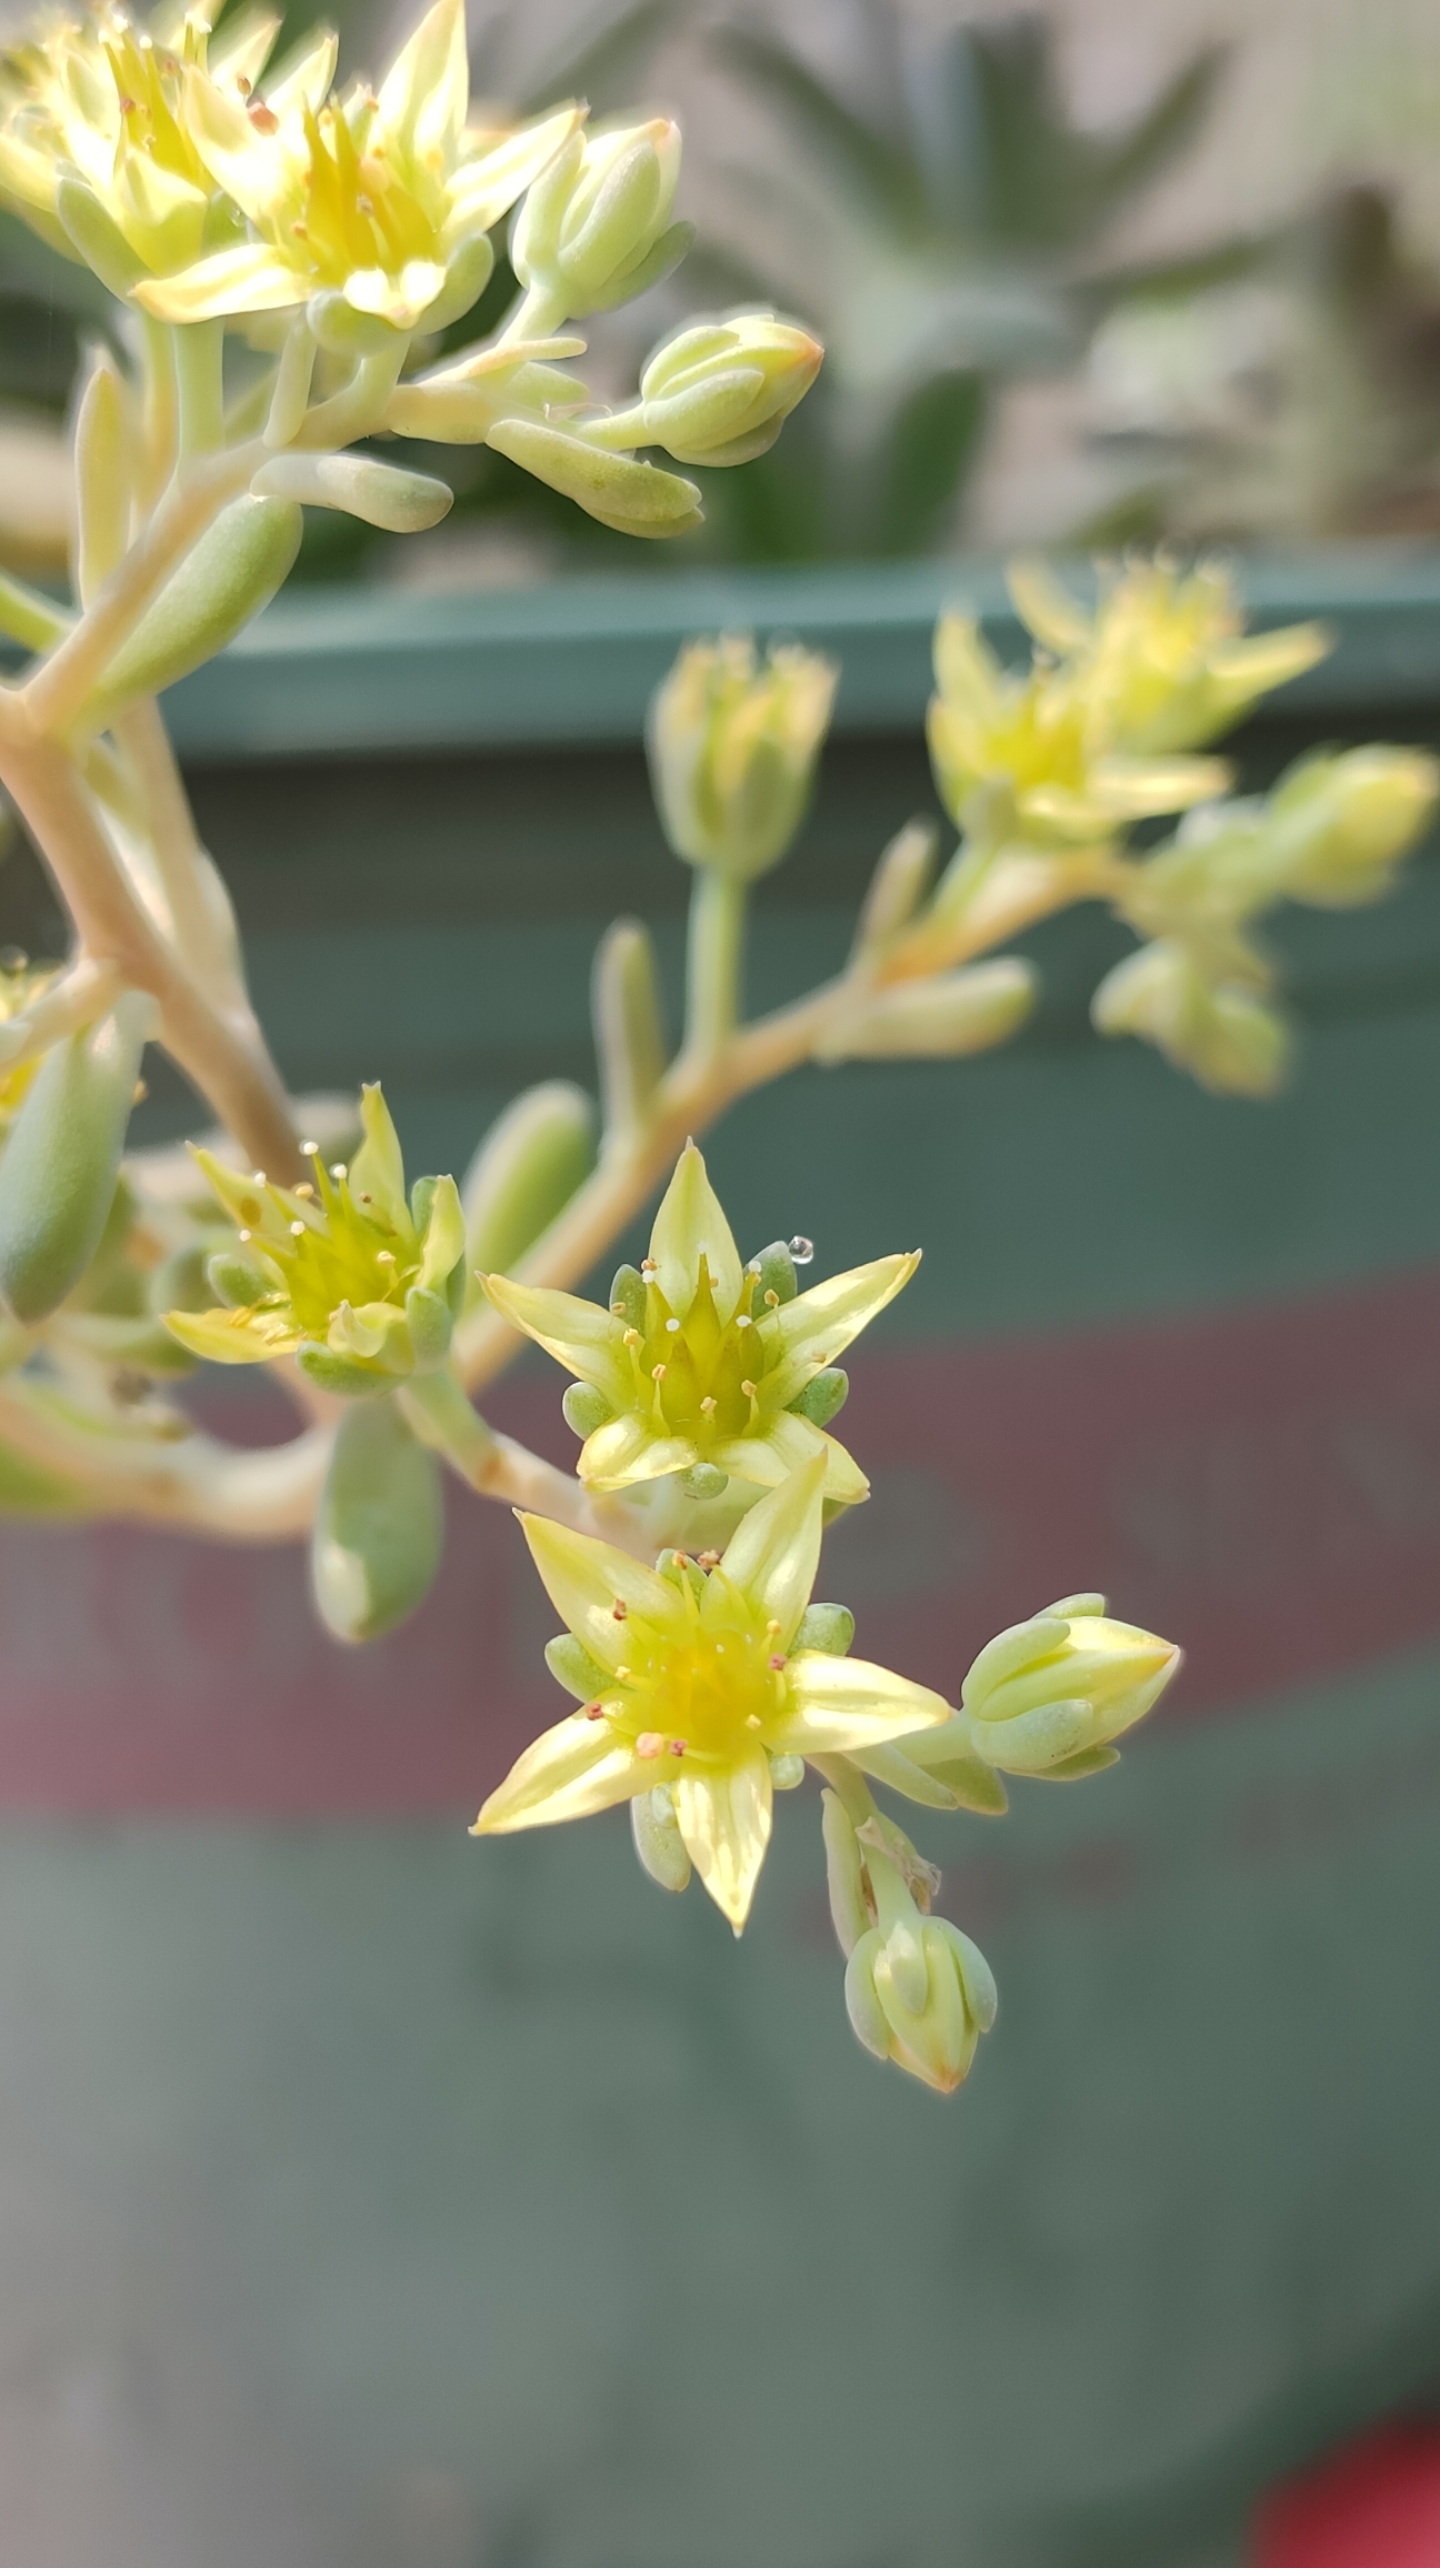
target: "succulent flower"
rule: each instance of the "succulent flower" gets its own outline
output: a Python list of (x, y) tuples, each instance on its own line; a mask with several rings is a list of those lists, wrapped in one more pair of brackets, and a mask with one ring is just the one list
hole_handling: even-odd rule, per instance
[(675, 1831), (707, 1890), (738, 1933), (744, 1926), (771, 1832), (774, 1761), (846, 1753), (947, 1719), (943, 1698), (879, 1666), (814, 1648), (794, 1648), (818, 1566), (824, 1503), (825, 1462), (818, 1454), (757, 1504), (742, 1520), (724, 1553), (708, 1570), (682, 1553), (665, 1553), (654, 1570), (604, 1543), (534, 1515), (520, 1519), (540, 1576), (571, 1637), (549, 1653), (553, 1670), (584, 1705), (537, 1739), (482, 1807), (473, 1834), (499, 1833), (581, 1817), (668, 1785)]
[(1018, 612), (1039, 643), (1075, 663), (1115, 745), (1133, 756), (1162, 756), (1203, 746), (1232, 725), (1263, 695), (1301, 675), (1328, 654), (1333, 642), (1323, 625), (1308, 623), (1248, 636), (1234, 581), (1221, 564), (1205, 564), (1185, 575), (1163, 559), (1130, 562), (1118, 577), (1103, 585), (1096, 611), (1089, 615), (1040, 564), (1025, 562), (1012, 569), (1008, 582)]
[(970, 617), (952, 613), (940, 619), (935, 644), (936, 693), (928, 709), (927, 736), (939, 790), (954, 820), (967, 828), (979, 823), (994, 838), (1017, 837), (1043, 845), (1104, 841), (1127, 823), (1188, 808), (1223, 791), (1229, 773), (1221, 761), (1190, 756), (1133, 753), (1121, 743), (1104, 693), (1081, 664), (1037, 665), (1024, 674), (1003, 670)]
[(963, 1683), (960, 1709), (942, 1729), (930, 1729), (904, 1747), (908, 1760), (943, 1779), (948, 1760), (966, 1765), (974, 1755), (1001, 1772), (1067, 1780), (1115, 1762), (1114, 1742), (1148, 1713), (1180, 1668), (1182, 1653), (1172, 1642), (1107, 1616), (1103, 1595), (1083, 1594), (1064, 1599), (992, 1639), (978, 1654)]
[(334, 325), (334, 304), (402, 331), (439, 328), (460, 317), (480, 294), (494, 262), (487, 235), (574, 132), (583, 111), (571, 105), (516, 129), (467, 129), (469, 83), (463, 0), (438, 0), (397, 58), (377, 93), (359, 85), (344, 99), (321, 104), (309, 84), (261, 102), (242, 98), (195, 63), (186, 70), (181, 111), (186, 132), (208, 175), (246, 216), (255, 234), (137, 289), (137, 299), (159, 318), (179, 322), (313, 304), (322, 334)]
[(336, 38), (319, 30), (269, 85), (261, 80), (278, 32), (278, 17), (239, 13), (232, 30), (212, 37), (199, 10), (175, 28), (160, 17), (153, 28), (137, 27), (117, 8), (104, 8), (54, 25), (6, 55), (0, 70), (0, 189), (13, 208), (65, 253), (90, 257), (115, 291), (123, 291), (142, 271), (163, 276), (244, 235), (239, 209), (216, 198), (215, 182), (187, 113), (192, 78), (229, 107), (242, 123), (290, 120), (319, 106), (333, 78)]
[(648, 735), (651, 776), (663, 826), (674, 851), (686, 861), (748, 882), (764, 874), (785, 854), (803, 818), (831, 712), (838, 673), (832, 662), (796, 646), (773, 647), (761, 668), (749, 636), (688, 644), (652, 701)]
[(378, 1085), (362, 1090), (364, 1140), (351, 1165), (326, 1169), (314, 1144), (304, 1145), (314, 1171), (313, 1182), (289, 1189), (228, 1169), (205, 1150), (194, 1155), (239, 1231), (236, 1250), (210, 1259), (210, 1282), (226, 1307), (167, 1313), (167, 1325), (181, 1344), (210, 1361), (254, 1364), (293, 1354), (313, 1380), (339, 1392), (377, 1392), (445, 1360), (463, 1292), (464, 1219), (453, 1178), (420, 1178), (407, 1200), (398, 1138)]
[(616, 1490), (667, 1474), (704, 1471), (711, 1495), (724, 1488), (721, 1475), (773, 1487), (801, 1464), (823, 1456), (827, 1500), (849, 1504), (865, 1498), (869, 1485), (846, 1448), (823, 1430), (848, 1388), (834, 1360), (903, 1287), (918, 1265), (918, 1252), (888, 1256), (797, 1293), (793, 1257), (780, 1247), (743, 1266), (728, 1222), (709, 1181), (701, 1152), (689, 1143), (659, 1208), (643, 1268), (618, 1271), (608, 1310), (568, 1294), (491, 1275), (483, 1280), (493, 1307), (575, 1374), (586, 1395), (567, 1394), (567, 1417), (586, 1436), (577, 1469), (595, 1489)]

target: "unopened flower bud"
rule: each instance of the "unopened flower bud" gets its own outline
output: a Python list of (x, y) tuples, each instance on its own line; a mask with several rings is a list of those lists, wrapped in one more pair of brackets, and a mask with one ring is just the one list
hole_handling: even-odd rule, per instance
[(694, 484), (649, 464), (605, 451), (579, 435), (529, 419), (503, 418), (487, 431), (487, 443), (546, 486), (553, 488), (602, 523), (634, 537), (661, 539), (690, 530), (700, 523), (699, 492)]
[(829, 661), (797, 647), (774, 647), (761, 668), (749, 636), (689, 645), (652, 701), (647, 735), (652, 781), (666, 835), (677, 856), (748, 882), (765, 873), (784, 855), (801, 823), (829, 720), (838, 673)]
[[(994, 1768), (1022, 1775), (1057, 1771), (1082, 1754), (1111, 1745), (1149, 1711), (1180, 1666), (1180, 1650), (1158, 1636), (1095, 1612), (1052, 1610), (1002, 1632), (979, 1653), (963, 1683), (960, 1712), (954, 1721), (904, 1744), (916, 1764), (943, 1763), (955, 1735)], [(1065, 1599), (1065, 1607), (1103, 1605), (1103, 1599)]]
[(678, 126), (659, 117), (640, 127), (573, 136), (529, 190), (513, 231), (510, 258), (523, 285), (550, 298), (560, 313), (573, 318), (607, 308), (640, 292), (663, 275), (688, 244), (689, 227), (670, 227), (682, 236), (675, 242), (667, 229), (679, 174), (681, 142)]
[(875, 2056), (889, 2060), (938, 2092), (951, 2093), (967, 2076), (981, 2035), (992, 2027), (998, 2009), (993, 1975), (976, 1945), (947, 1919), (921, 1916), (912, 1908), (909, 1916), (869, 1928), (854, 1947), (847, 1964), (845, 1987), (847, 2007), (856, 2036)]
[(1427, 752), (1377, 745), (1305, 760), (1289, 772), (1271, 797), (1265, 815), (1275, 841), (1278, 887), (1291, 897), (1324, 907), (1345, 907), (1377, 900), (1389, 890), (1396, 864), (1412, 848), (1431, 821), (1440, 787), (1440, 764)]
[(1271, 1096), (1283, 1081), (1288, 1061), (1288, 1031), (1281, 1015), (1255, 992), (1236, 986), (1214, 986), (1180, 943), (1161, 939), (1125, 959), (1108, 974), (1094, 994), (1091, 1011), (1096, 1030), (1107, 1035), (1129, 1033), (1153, 1042), (1173, 1063), (1213, 1092)]
[(657, 444), (682, 463), (734, 466), (753, 459), (774, 443), (784, 420), (808, 390), (822, 361), (823, 349), (806, 331), (782, 322), (766, 310), (684, 329), (658, 347), (646, 365), (640, 386), (645, 442)]

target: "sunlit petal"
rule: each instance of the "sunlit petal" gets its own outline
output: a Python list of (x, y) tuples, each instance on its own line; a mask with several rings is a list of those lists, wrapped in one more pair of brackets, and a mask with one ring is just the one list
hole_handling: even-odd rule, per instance
[(702, 1155), (692, 1141), (685, 1148), (657, 1212), (649, 1252), (656, 1265), (656, 1283), (674, 1315), (684, 1320), (697, 1289), (700, 1256), (705, 1255), (714, 1291), (716, 1311), (722, 1323), (728, 1321), (739, 1302), (742, 1283), (741, 1260), (727, 1219), (710, 1183)]
[(819, 1370), (832, 1363), (907, 1284), (920, 1262), (920, 1251), (890, 1255), (822, 1281), (777, 1310), (764, 1325), (767, 1335), (773, 1333), (783, 1350), (783, 1358), (766, 1384), (769, 1395), (786, 1408)]
[(682, 1769), (672, 1785), (677, 1822), (682, 1840), (707, 1891), (739, 1934), (745, 1924), (771, 1833), (772, 1787), (767, 1758), (759, 1752), (723, 1770)]
[(500, 1315), (533, 1340), (579, 1378), (596, 1388), (618, 1410), (627, 1408), (635, 1394), (634, 1374), (625, 1348), (623, 1323), (598, 1305), (558, 1290), (528, 1286), (492, 1273), (483, 1279), (487, 1296)]
[(634, 1643), (626, 1628), (631, 1614), (660, 1629), (672, 1629), (683, 1616), (678, 1591), (654, 1571), (617, 1548), (538, 1516), (522, 1514), (518, 1517), (546, 1590), (566, 1624), (604, 1668), (614, 1671), (634, 1655)]
[(637, 1758), (627, 1741), (617, 1740), (606, 1720), (592, 1720), (583, 1712), (567, 1716), (530, 1745), (481, 1809), (471, 1834), (503, 1833), (527, 1827), (559, 1823), (607, 1808), (653, 1783), (653, 1770)]
[(728, 1580), (748, 1594), (761, 1614), (779, 1623), (779, 1648), (786, 1648), (808, 1603), (818, 1567), (823, 1521), (825, 1455), (814, 1456), (745, 1515), (725, 1551), (722, 1565)]
[(791, 1707), (766, 1726), (766, 1742), (776, 1753), (815, 1754), (848, 1753), (948, 1721), (952, 1709), (941, 1695), (868, 1661), (804, 1651), (791, 1660), (787, 1671)]

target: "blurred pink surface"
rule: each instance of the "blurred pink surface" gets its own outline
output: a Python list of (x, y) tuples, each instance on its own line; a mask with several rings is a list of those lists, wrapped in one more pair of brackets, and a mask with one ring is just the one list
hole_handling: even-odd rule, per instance
[(1262, 2508), (1257, 2527), (1256, 2568), (1440, 2568), (1440, 2431), (1393, 2427), (1374, 2434), (1308, 2477), (1276, 2492)]

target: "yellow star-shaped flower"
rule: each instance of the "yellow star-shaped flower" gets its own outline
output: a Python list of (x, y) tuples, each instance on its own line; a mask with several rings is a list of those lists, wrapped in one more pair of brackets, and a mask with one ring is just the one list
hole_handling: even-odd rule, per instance
[(739, 1934), (746, 1920), (772, 1828), (772, 1759), (852, 1754), (943, 1722), (950, 1712), (942, 1697), (877, 1665), (805, 1647), (802, 1623), (818, 1566), (824, 1503), (825, 1461), (818, 1455), (753, 1507), (710, 1572), (679, 1553), (661, 1554), (666, 1575), (597, 1540), (532, 1515), (520, 1519), (545, 1588), (581, 1649), (581, 1680), (591, 1689), (583, 1706), (537, 1739), (483, 1806), (472, 1834), (502, 1833), (584, 1816), (667, 1786), (679, 1835), (706, 1888)]
[(193, 65), (186, 73), (183, 114), (187, 130), (212, 179), (247, 217), (255, 237), (137, 289), (137, 299), (160, 318), (177, 322), (300, 306), (318, 294), (337, 293), (352, 310), (408, 331), (457, 319), (481, 291), (493, 260), (486, 237), (576, 128), (584, 111), (572, 105), (515, 130), (467, 129), (469, 84), (463, 0), (438, 0), (401, 52), (377, 94), (362, 86), (321, 106), (308, 94), (248, 104)]
[(548, 1351), (594, 1394), (596, 1422), (586, 1435), (577, 1470), (589, 1487), (608, 1491), (699, 1467), (772, 1488), (802, 1464), (823, 1456), (827, 1500), (852, 1505), (868, 1495), (868, 1483), (850, 1453), (817, 1422), (844, 1398), (844, 1377), (833, 1374), (836, 1358), (907, 1283), (919, 1263), (919, 1251), (884, 1257), (784, 1299), (757, 1264), (744, 1266), (698, 1149), (689, 1143), (657, 1213), (648, 1256), (638, 1275), (623, 1269), (609, 1310), (569, 1294), (487, 1275), (485, 1289), (498, 1312)]

